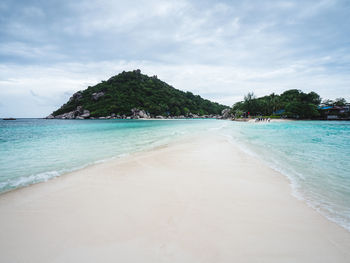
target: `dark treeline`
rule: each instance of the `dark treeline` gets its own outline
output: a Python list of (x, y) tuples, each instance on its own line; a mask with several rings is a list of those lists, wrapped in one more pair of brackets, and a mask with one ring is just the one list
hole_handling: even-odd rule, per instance
[(321, 118), (323, 113), (320, 106), (346, 106), (346, 100), (342, 98), (337, 99), (334, 101), (330, 100), (326, 100), (321, 103), (321, 98), (316, 92), (305, 93), (300, 90), (292, 89), (284, 92), (280, 95), (273, 93), (267, 96), (257, 98), (253, 93), (249, 93), (245, 96), (243, 101), (235, 103), (232, 108), (232, 113), (237, 117), (250, 115), (253, 116), (283, 116), (289, 118), (308, 119)]

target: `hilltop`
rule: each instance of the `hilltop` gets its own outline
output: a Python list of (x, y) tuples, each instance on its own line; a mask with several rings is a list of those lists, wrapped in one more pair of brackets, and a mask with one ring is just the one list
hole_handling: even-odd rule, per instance
[(113, 116), (134, 116), (136, 115), (148, 117), (163, 116), (190, 116), (219, 115), (224, 109), (229, 107), (201, 98), (199, 95), (195, 95), (190, 92), (186, 92), (179, 90), (160, 80), (155, 76), (150, 77), (146, 75), (142, 74), (140, 70), (133, 70), (135, 71), (123, 72), (113, 77), (94, 86), (90, 86), (83, 91), (79, 91), (72, 95), (68, 102), (52, 113), (48, 118), (66, 118), (70, 119), (77, 118), (84, 118)]

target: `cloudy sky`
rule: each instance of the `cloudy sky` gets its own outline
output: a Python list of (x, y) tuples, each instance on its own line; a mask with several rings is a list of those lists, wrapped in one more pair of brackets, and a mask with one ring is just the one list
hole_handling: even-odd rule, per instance
[(44, 117), (66, 101), (71, 94), (126, 70), (140, 69), (145, 74), (154, 75), (179, 89), (192, 92), (206, 98), (228, 105), (241, 100), (247, 92), (252, 91), (259, 97), (273, 92), (280, 93), (288, 89), (295, 88), (308, 92), (315, 91), (325, 98), (344, 97), (350, 101), (350, 0), (284, 0), (233, 0), (229, 1), (187, 0), (168, 1), (156, 0), (130, 0), (126, 1), (90, 0), (1, 0), (0, 5), (0, 117)]

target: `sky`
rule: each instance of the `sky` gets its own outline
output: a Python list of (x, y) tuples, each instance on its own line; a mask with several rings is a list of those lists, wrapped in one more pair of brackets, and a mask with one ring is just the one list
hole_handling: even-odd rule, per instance
[(145, 74), (154, 75), (178, 89), (190, 91), (203, 97), (230, 106), (241, 99), (250, 91), (260, 97), (274, 92), (279, 94), (288, 89), (299, 89), (305, 92), (315, 91), (323, 97), (332, 99), (343, 97), (350, 101), (350, 0), (344, 0), (237, 0), (226, 1), (192, 0), (165, 1), (161, 0), (130, 0), (126, 1), (90, 0), (1, 0), (0, 5), (0, 117), (45, 117), (66, 102), (73, 93), (105, 80), (123, 71), (139, 69)]

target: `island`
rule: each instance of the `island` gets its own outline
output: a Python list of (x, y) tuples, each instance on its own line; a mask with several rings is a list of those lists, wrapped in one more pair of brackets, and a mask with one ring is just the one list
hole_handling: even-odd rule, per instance
[(139, 69), (127, 72), (123, 72), (113, 77), (94, 86), (89, 87), (83, 91), (79, 91), (73, 94), (67, 103), (47, 117), (49, 119), (93, 119), (97, 118), (104, 119), (122, 119), (155, 118), (159, 119), (166, 118), (219, 118), (223, 110), (229, 107), (203, 98), (190, 92), (186, 92), (176, 89), (165, 82), (160, 80), (157, 76), (151, 76), (143, 75)]
[(231, 107), (213, 102), (189, 91), (185, 92), (175, 88), (154, 76), (147, 76), (138, 69), (133, 71), (123, 72), (84, 90), (75, 92), (67, 102), (45, 119), (173, 119), (198, 118), (209, 118), (238, 120), (265, 119), (298, 119), (327, 120), (350, 120), (350, 104), (343, 98), (338, 98), (334, 100), (326, 99), (322, 100), (319, 94), (312, 92), (306, 93), (297, 89), (288, 90), (279, 95), (275, 93), (257, 98), (253, 92), (247, 93), (242, 101), (237, 102)]

